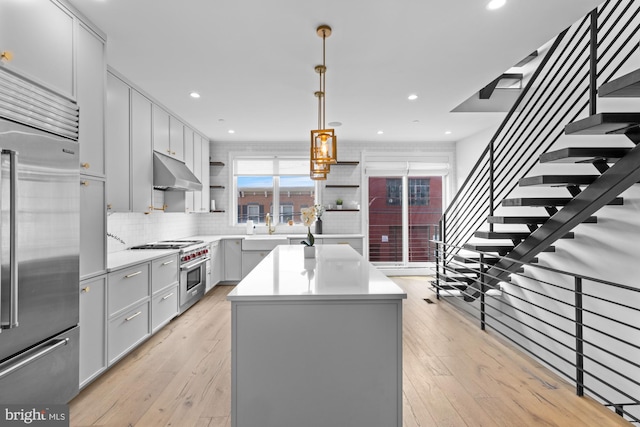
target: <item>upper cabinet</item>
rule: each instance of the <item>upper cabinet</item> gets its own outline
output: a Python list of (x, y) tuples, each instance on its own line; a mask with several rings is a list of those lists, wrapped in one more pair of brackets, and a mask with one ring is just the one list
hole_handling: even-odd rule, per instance
[(171, 155), (171, 151), (169, 143), (170, 140), (169, 135), (169, 113), (157, 105), (153, 105), (153, 149), (164, 154)]
[(91, 30), (80, 24), (78, 33), (77, 88), (77, 100), (81, 117), (79, 132), (80, 154), (80, 167), (83, 174), (103, 177), (105, 173), (104, 119), (105, 97), (105, 70), (106, 72), (104, 41)]
[(13, 58), (6, 66), (11, 68), (70, 97), (74, 97), (74, 16), (57, 2), (47, 1), (39, 1), (36, 6), (33, 1), (0, 1), (0, 52), (7, 51), (13, 53)]
[(107, 178), (108, 182), (107, 203), (108, 209), (114, 212), (151, 212), (153, 188), (152, 111), (152, 102), (111, 72), (107, 76), (107, 112), (106, 116), (107, 130)]
[(117, 77), (109, 73), (107, 79), (107, 101), (106, 122), (107, 158), (107, 176), (108, 182), (107, 205), (110, 210), (117, 212), (127, 212), (131, 210), (129, 189), (131, 184), (129, 171), (130, 165), (130, 87)]
[(181, 161), (185, 161), (184, 150), (184, 130), (185, 126), (179, 120), (172, 116), (170, 116), (169, 121), (170, 136), (169, 147), (172, 156)]
[(152, 119), (152, 105), (151, 101), (135, 90), (131, 90), (131, 173), (132, 181), (131, 186), (132, 208), (133, 212), (152, 212), (153, 188), (153, 172)]
[(184, 162), (184, 126), (182, 122), (176, 118), (172, 116), (160, 106), (154, 104), (153, 109), (153, 148), (157, 151), (175, 158)]

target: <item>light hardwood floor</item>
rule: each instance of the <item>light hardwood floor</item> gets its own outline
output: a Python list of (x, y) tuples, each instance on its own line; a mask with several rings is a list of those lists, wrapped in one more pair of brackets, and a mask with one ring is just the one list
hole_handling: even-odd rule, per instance
[[(437, 301), (425, 277), (393, 278), (409, 295), (404, 304), (403, 335), (403, 418), (405, 427), (424, 426), (627, 426), (632, 425), (591, 399), (575, 397), (574, 389), (539, 364), (484, 332), (445, 302)], [(203, 300), (164, 328), (81, 392), (70, 404), (70, 425), (127, 427), (166, 426), (223, 427), (230, 426), (230, 304), (225, 298), (232, 287), (220, 286), (213, 289)], [(429, 298), (434, 304), (425, 303), (424, 298)]]

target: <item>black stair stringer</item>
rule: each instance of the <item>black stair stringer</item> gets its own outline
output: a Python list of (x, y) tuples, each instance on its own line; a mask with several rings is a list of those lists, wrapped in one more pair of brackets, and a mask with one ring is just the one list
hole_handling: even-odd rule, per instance
[[(485, 289), (494, 287), (498, 283), (508, 277), (510, 273), (515, 271), (523, 264), (520, 262), (528, 262), (541, 252), (585, 220), (598, 210), (612, 201), (624, 191), (640, 181), (640, 145), (636, 145), (627, 155), (614, 164), (590, 185), (568, 203), (548, 220), (534, 231), (507, 255), (509, 259), (502, 258), (493, 266), (488, 269), (487, 276), (491, 278), (486, 285)], [(480, 285), (476, 282), (472, 286), (476, 291), (469, 290), (471, 295), (476, 298), (480, 295)]]

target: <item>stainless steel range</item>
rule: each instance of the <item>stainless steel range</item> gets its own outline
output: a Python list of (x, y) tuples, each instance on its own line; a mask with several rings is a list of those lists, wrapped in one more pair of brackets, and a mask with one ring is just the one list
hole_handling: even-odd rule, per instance
[(179, 290), (179, 313), (181, 314), (198, 301), (204, 294), (206, 286), (206, 262), (210, 259), (208, 246), (203, 240), (174, 240), (172, 241), (162, 241), (133, 247), (130, 249), (179, 249), (180, 261)]

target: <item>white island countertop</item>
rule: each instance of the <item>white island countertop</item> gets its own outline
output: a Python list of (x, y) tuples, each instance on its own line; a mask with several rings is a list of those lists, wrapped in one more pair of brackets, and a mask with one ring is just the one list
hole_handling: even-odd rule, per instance
[(349, 245), (316, 245), (316, 259), (304, 259), (304, 245), (279, 245), (227, 295), (228, 300), (237, 302), (241, 301), (326, 300), (367, 299), (406, 299), (406, 293), (397, 285), (374, 267)]

